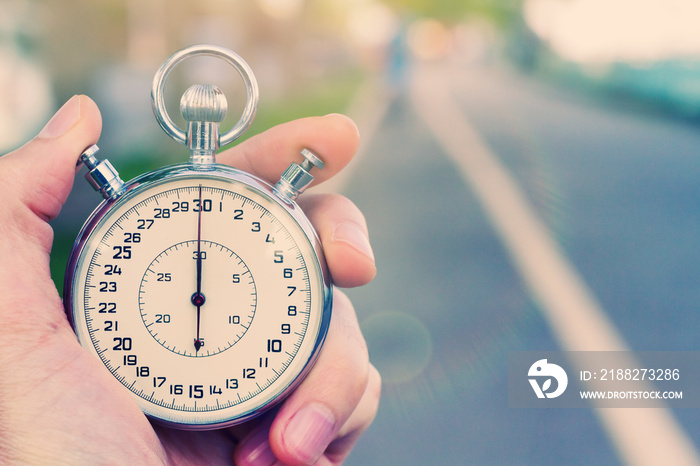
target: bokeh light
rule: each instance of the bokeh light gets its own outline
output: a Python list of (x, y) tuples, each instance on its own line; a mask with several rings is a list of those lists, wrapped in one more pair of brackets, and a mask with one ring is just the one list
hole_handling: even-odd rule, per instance
[(451, 33), (444, 24), (435, 19), (422, 19), (416, 21), (410, 25), (407, 35), (407, 43), (412, 52), (419, 58), (428, 60), (441, 58), (445, 56), (449, 49), (451, 41)]
[(391, 384), (408, 382), (419, 376), (423, 372), (432, 357), (432, 338), (426, 326), (417, 318), (407, 313), (392, 311), (390, 312), (380, 312), (367, 319), (362, 325), (363, 333), (372, 352), (372, 361), (380, 372), (385, 383)]

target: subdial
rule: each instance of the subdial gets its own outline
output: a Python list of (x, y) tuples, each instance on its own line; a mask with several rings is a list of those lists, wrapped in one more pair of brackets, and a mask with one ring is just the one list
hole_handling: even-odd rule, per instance
[[(215, 355), (231, 347), (242, 338), (252, 323), (256, 311), (257, 297), (254, 278), (244, 261), (230, 249), (218, 243), (202, 240), (191, 240), (176, 244), (163, 251), (151, 262), (142, 278), (139, 291), (139, 307), (144, 324), (155, 340), (170, 351), (184, 356), (203, 357)], [(197, 283), (197, 269), (194, 265), (199, 261), (202, 265), (202, 273), (206, 282), (206, 290), (193, 290), (193, 284)], [(196, 342), (193, 346), (193, 338), (196, 334)]]

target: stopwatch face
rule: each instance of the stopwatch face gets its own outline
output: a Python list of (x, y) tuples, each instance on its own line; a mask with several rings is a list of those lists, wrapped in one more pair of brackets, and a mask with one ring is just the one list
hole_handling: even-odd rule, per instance
[(271, 406), (292, 389), (310, 367), (325, 336), (330, 316), (330, 286), (316, 238), (307, 220), (293, 207), (289, 209), (278, 203), (268, 186), (242, 173), (223, 169), (205, 173), (181, 168), (169, 169), (131, 183), (128, 192), (115, 202), (106, 202), (85, 226), (70, 260), (66, 297), (69, 313), (79, 339), (134, 396), (145, 414), (171, 425), (192, 429), (220, 427), (242, 422)]

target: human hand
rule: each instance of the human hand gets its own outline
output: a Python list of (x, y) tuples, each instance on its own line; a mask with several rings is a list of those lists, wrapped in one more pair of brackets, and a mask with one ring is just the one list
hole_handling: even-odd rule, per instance
[[(6, 346), (0, 354), (0, 463), (60, 464), (109, 463), (231, 464), (235, 460), (236, 464), (337, 464), (343, 460), (376, 413), (380, 387), (379, 375), (369, 362), (365, 345), (351, 303), (339, 290), (334, 293), (334, 310), (326, 343), (311, 373), (274, 413), (236, 427), (206, 432), (188, 432), (152, 425), (135, 404), (129, 392), (91, 355), (78, 344), (49, 273), (49, 257), (53, 233), (47, 221), (57, 216), (72, 187), (77, 157), (84, 148), (96, 142), (102, 129), (99, 111), (89, 98), (82, 96), (71, 98), (33, 141), (0, 159), (0, 335)], [(317, 175), (317, 183), (334, 175), (351, 159), (358, 143), (357, 129), (346, 117), (332, 116), (303, 119), (275, 127), (219, 155), (218, 159), (273, 182), (304, 146), (323, 155), (327, 167)], [(368, 283), (376, 272), (363, 216), (349, 200), (336, 195), (303, 195), (298, 200), (319, 233), (332, 277), (337, 286), (350, 287)]]

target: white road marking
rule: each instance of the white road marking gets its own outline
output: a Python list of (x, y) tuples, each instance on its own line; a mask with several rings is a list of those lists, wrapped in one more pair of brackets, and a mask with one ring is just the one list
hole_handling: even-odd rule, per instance
[[(463, 113), (454, 102), (450, 77), (460, 74), (446, 66), (431, 65), (417, 69), (411, 92), (416, 112), (421, 117), (458, 168), (465, 182), (471, 187), (504, 244), (513, 262), (557, 337), (562, 348), (567, 351), (630, 351), (628, 346), (575, 269), (527, 201), (516, 181), (473, 128)], [(670, 410), (661, 408), (635, 409), (610, 409), (596, 408), (597, 414), (623, 461), (632, 464), (700, 464), (700, 459), (692, 442), (674, 418)], [(642, 367), (629, 360), (629, 367)]]

